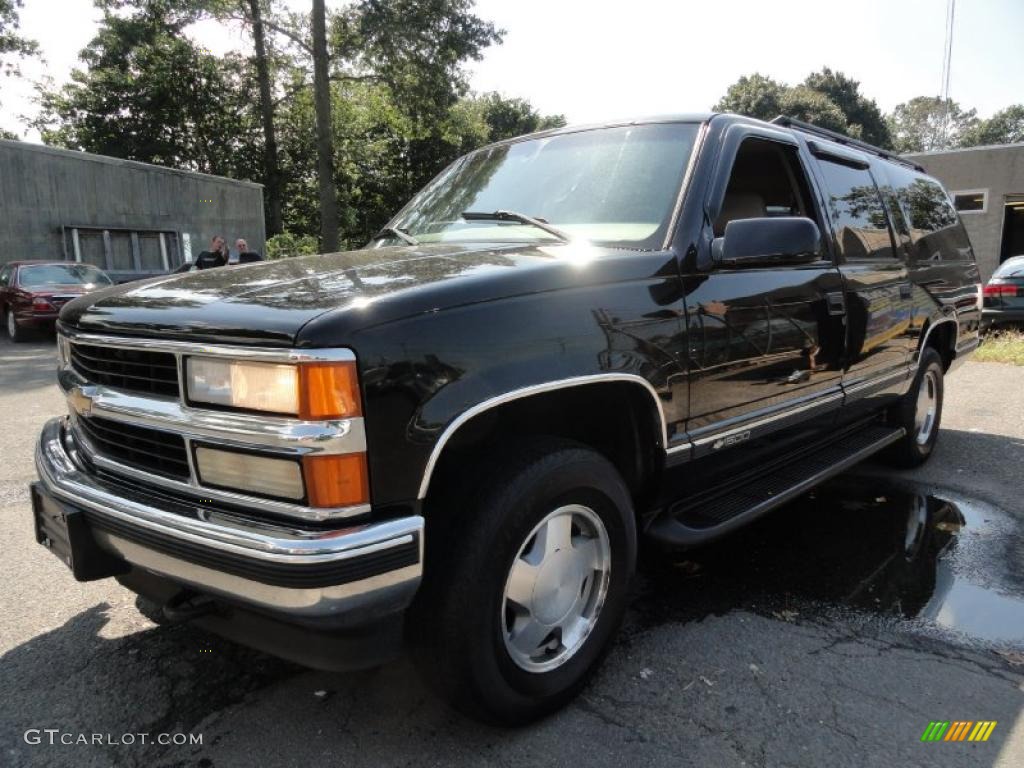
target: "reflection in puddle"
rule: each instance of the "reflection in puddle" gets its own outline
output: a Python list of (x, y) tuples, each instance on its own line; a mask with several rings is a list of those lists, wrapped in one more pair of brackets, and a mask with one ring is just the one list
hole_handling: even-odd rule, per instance
[(1024, 578), (1017, 567), (1024, 547), (1021, 532), (1001, 513), (969, 500), (922, 492), (909, 487), (883, 485), (876, 479), (845, 477), (824, 486), (718, 544), (661, 559), (641, 581), (641, 593), (636, 605), (641, 622), (660, 622), (667, 619), (694, 619), (740, 607), (785, 616), (820, 613), (820, 607), (801, 605), (810, 602), (830, 604), (954, 631), (973, 639), (999, 645), (1024, 646)]

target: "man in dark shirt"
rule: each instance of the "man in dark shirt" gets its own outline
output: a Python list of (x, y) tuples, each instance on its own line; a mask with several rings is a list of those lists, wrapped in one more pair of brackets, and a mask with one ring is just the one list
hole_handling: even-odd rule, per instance
[(218, 267), (226, 265), (228, 261), (228, 251), (226, 247), (225, 239), (221, 235), (216, 235), (211, 240), (211, 249), (200, 253), (194, 261), (196, 268), (201, 270), (214, 267)]
[(238, 238), (236, 241), (237, 258), (235, 263), (240, 264), (246, 264), (261, 261), (260, 253), (254, 251), (250, 251), (248, 247), (247, 242), (244, 238)]

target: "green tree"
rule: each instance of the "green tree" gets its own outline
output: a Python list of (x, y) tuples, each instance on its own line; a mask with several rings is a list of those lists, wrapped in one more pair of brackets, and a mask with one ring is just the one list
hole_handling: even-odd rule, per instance
[(825, 94), (806, 86), (802, 85), (784, 89), (779, 100), (780, 112), (786, 115), (828, 129), (852, 135), (857, 132), (852, 130), (842, 110)]
[(960, 146), (961, 139), (973, 130), (977, 123), (976, 109), (965, 110), (954, 100), (945, 101), (938, 97), (920, 96), (898, 105), (888, 119), (895, 149), (901, 153), (931, 151)]
[(756, 73), (748, 76), (741, 76), (737, 82), (729, 86), (725, 94), (712, 109), (718, 112), (729, 112), (765, 120), (770, 120), (782, 113), (782, 96), (787, 87), (769, 77)]
[(974, 126), (964, 131), (960, 138), (959, 146), (973, 146), (1015, 143), (1024, 142), (1024, 104), (1018, 104), (1006, 108), (996, 113), (990, 118), (981, 120)]
[(17, 63), (22, 58), (38, 54), (38, 44), (19, 33), (19, 11), (23, 5), (23, 0), (0, 0), (0, 70), (7, 76), (19, 74)]
[[(280, 186), (282, 249), (294, 250), (295, 239), (321, 232), (322, 221), (316, 106), (313, 73), (312, 13), (285, 12), (275, 0), (95, 0), (105, 13), (98, 36), (82, 53), (83, 66), (64, 89), (44, 88), (39, 124), (47, 141), (79, 149), (263, 181), (267, 188), (268, 233), (273, 233), (270, 183), (274, 155)], [(542, 116), (527, 101), (494, 94), (468, 95), (462, 64), (499, 39), (501, 33), (473, 15), (469, 0), (431, 0), (425, 4), (398, 0), (359, 0), (332, 13), (325, 8), (330, 172), (337, 207), (338, 246), (359, 247), (430, 178), (459, 155), (492, 141), (565, 123), (561, 116)], [(186, 35), (187, 26), (201, 17), (238, 22), (254, 33), (253, 56), (199, 50)], [(255, 51), (255, 26), (264, 29), (264, 55)], [(270, 153), (271, 136), (277, 152)]]
[(181, 32), (186, 20), (169, 15), (163, 3), (149, 1), (132, 14), (124, 15), (107, 5), (98, 33), (79, 56), (86, 68), (73, 71), (70, 83), (57, 90), (44, 90), (40, 97), (41, 114), (35, 122), (46, 143), (119, 157), (218, 174), (250, 178), (258, 175), (259, 129), (248, 106), (258, 99), (251, 71), (245, 60), (236, 55), (217, 56), (196, 46)]
[(519, 98), (507, 98), (496, 92), (491, 92), (478, 96), (474, 96), (464, 99), (459, 106), (479, 111), (477, 119), (487, 128), (483, 144), (543, 130), (565, 126), (566, 122), (563, 115), (541, 115), (527, 100)]
[(770, 121), (781, 113), (885, 147), (891, 146), (891, 138), (886, 124), (877, 104), (860, 93), (858, 82), (839, 72), (824, 68), (820, 72), (812, 73), (800, 85), (790, 86), (758, 73), (741, 77), (727, 89), (726, 93), (712, 109), (716, 111), (731, 112)]
[(892, 138), (883, 115), (876, 102), (861, 94), (859, 82), (841, 73), (825, 67), (819, 72), (813, 73), (806, 78), (803, 85), (826, 96), (841, 111), (846, 123), (846, 132), (852, 136), (884, 148), (892, 146)]

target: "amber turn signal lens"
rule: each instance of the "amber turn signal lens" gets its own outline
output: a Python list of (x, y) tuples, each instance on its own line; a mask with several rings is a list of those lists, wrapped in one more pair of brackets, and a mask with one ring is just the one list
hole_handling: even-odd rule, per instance
[(318, 420), (355, 417), (361, 415), (359, 384), (355, 362), (342, 363), (309, 363), (300, 365), (300, 418), (307, 420)]
[(308, 456), (303, 459), (304, 474), (308, 502), (311, 507), (339, 507), (367, 503), (369, 499), (369, 489), (366, 457), (364, 453), (353, 454)]

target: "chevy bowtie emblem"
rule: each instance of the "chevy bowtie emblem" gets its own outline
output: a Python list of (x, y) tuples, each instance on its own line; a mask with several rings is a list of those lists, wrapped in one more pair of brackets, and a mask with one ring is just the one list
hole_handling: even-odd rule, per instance
[(78, 415), (89, 415), (91, 412), (93, 401), (91, 397), (76, 386), (68, 392), (67, 398), (70, 408), (74, 410)]

